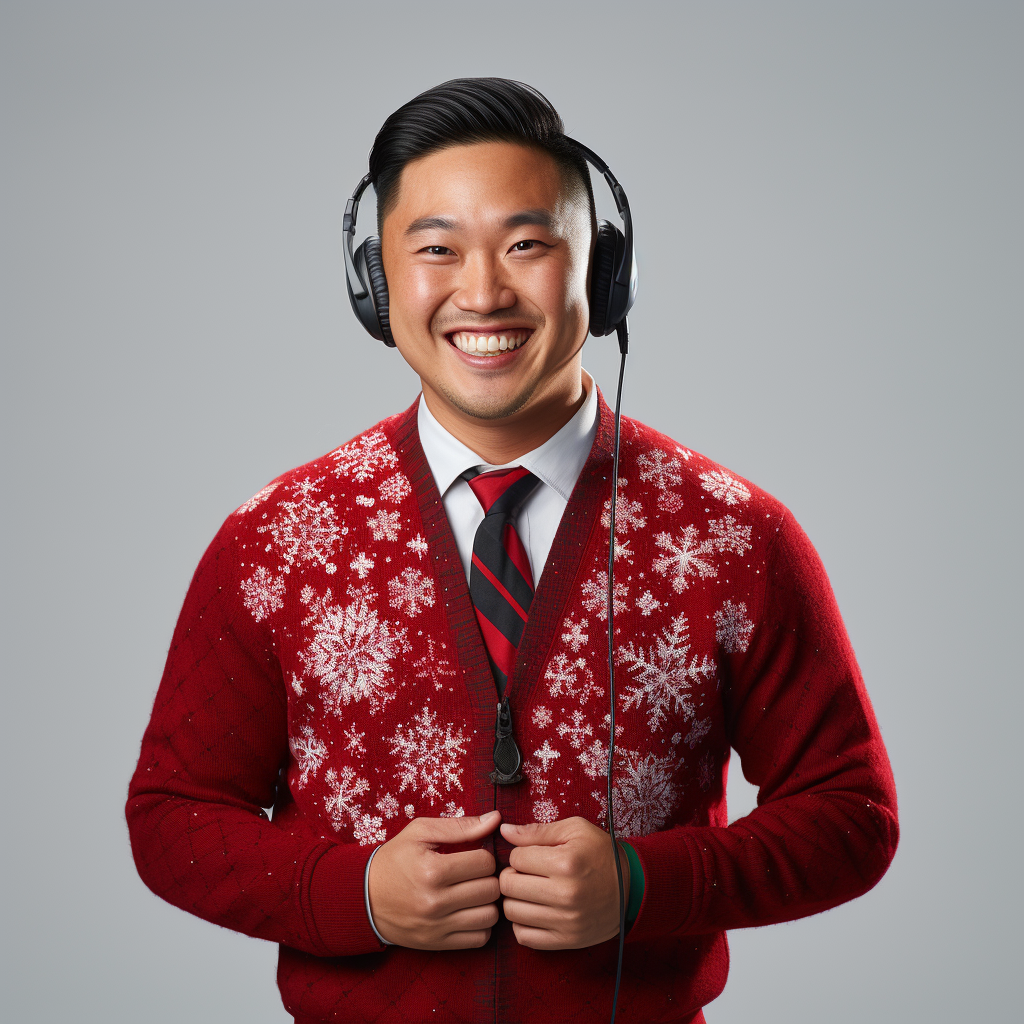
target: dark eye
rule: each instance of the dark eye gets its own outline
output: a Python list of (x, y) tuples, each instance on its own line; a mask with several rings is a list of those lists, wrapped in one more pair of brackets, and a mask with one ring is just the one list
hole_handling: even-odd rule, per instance
[(512, 247), (513, 251), (527, 251), (533, 248), (536, 244), (536, 242), (532, 240), (524, 240), (517, 243)]
[(439, 245), (426, 246), (424, 251), (431, 255), (443, 256), (452, 254), (452, 251), (447, 247)]

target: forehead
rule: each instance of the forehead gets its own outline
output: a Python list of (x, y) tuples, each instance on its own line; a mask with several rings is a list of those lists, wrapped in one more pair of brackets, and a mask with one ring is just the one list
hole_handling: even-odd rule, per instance
[[(421, 217), (446, 214), (464, 219), (500, 217), (525, 209), (547, 209), (558, 219), (579, 204), (569, 175), (550, 154), (541, 149), (509, 142), (484, 142), (449, 147), (413, 160), (404, 167), (400, 177), (397, 201), (387, 219), (395, 219), (399, 227)], [(584, 208), (590, 212), (584, 198)]]

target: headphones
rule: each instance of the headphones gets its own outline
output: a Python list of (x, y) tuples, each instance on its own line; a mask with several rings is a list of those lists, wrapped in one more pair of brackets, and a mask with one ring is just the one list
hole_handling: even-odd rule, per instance
[[(637, 285), (637, 275), (630, 210), (626, 195), (606, 163), (587, 147), (566, 136), (566, 141), (577, 148), (580, 154), (603, 175), (611, 190), (625, 231), (603, 219), (599, 220), (591, 274), (589, 333), (598, 337), (608, 335), (619, 326), (634, 303)], [(390, 328), (388, 286), (383, 267), (380, 238), (372, 234), (354, 249), (357, 213), (361, 196), (372, 180), (368, 173), (361, 179), (346, 205), (343, 222), (343, 242), (347, 289), (353, 311), (369, 334), (389, 347), (396, 347)]]

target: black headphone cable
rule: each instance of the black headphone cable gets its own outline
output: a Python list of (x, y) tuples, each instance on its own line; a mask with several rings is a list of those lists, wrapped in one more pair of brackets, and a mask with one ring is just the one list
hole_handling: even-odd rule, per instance
[(620, 362), (614, 414), (614, 432), (612, 482), (610, 505), (610, 517), (607, 608), (608, 614), (608, 653), (610, 708), (609, 746), (607, 778), (607, 817), (618, 881), (619, 905), (619, 916), (618, 951), (611, 1024), (615, 1022), (623, 959), (626, 903), (622, 868), (614, 829), (613, 812), (613, 772), (615, 728), (614, 645), (614, 572), (615, 550), (615, 522), (620, 442), (621, 397), (628, 343), (628, 329), (625, 316), (616, 326), (620, 355)]

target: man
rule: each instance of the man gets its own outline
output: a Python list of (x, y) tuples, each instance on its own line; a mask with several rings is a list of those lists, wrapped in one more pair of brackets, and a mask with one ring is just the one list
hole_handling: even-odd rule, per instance
[[(185, 599), (126, 808), (138, 871), (158, 895), (211, 921), (280, 943), (279, 988), (295, 1021), (606, 1021), (611, 1009), (619, 926), (618, 878), (607, 831), (608, 688), (606, 603), (612, 416), (580, 359), (588, 328), (595, 221), (589, 173), (549, 103), (531, 88), (501, 79), (446, 82), (391, 115), (371, 151), (390, 333), (423, 385), (415, 404), (320, 459), (280, 476), (229, 517), (201, 561)], [(619, 1020), (696, 1021), (726, 983), (726, 929), (785, 921), (829, 908), (869, 889), (887, 869), (898, 839), (894, 783), (876, 723), (820, 560), (785, 508), (754, 485), (633, 420), (624, 420), (615, 541), (616, 718), (613, 809), (629, 905)], [(727, 827), (724, 774), (731, 745), (760, 794), (758, 809)], [(525, 761), (501, 776), (494, 747), (496, 712)]]

